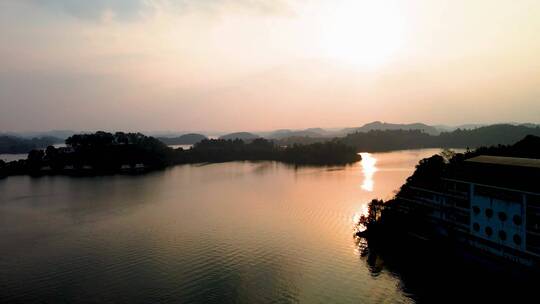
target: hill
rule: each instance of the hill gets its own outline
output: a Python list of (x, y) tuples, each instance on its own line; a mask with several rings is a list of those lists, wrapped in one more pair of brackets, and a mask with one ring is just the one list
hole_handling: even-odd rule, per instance
[(158, 137), (157, 139), (164, 143), (168, 145), (188, 145), (195, 144), (205, 139), (207, 139), (207, 137), (201, 134), (193, 133), (188, 133), (190, 134), (186, 134), (176, 137)]
[(23, 153), (27, 153), (34, 149), (43, 149), (50, 145), (62, 143), (61, 139), (54, 137), (48, 137), (32, 138), (30, 139), (4, 135), (0, 137), (0, 153), (5, 154)]
[(458, 129), (451, 132), (444, 132), (438, 135), (433, 135), (417, 130), (374, 130), (367, 132), (358, 132), (348, 135), (341, 139), (342, 142), (353, 147), (361, 151), (375, 152), (376, 151), (386, 151), (404, 149), (433, 148), (474, 148), (482, 146), (507, 145), (516, 142), (528, 135), (533, 135), (540, 136), (540, 127), (536, 127), (532, 128), (524, 126), (519, 126), (507, 124), (501, 124), (482, 127), (470, 130), (464, 130)]
[(425, 133), (432, 135), (437, 135), (440, 133), (438, 129), (432, 126), (427, 125), (423, 123), (399, 124), (389, 123), (377, 121), (373, 121), (375, 122), (368, 123), (358, 128), (351, 128), (345, 129), (346, 133), (361, 132), (367, 132), (377, 130), (419, 130)]
[(224, 135), (219, 137), (219, 139), (230, 140), (228, 139), (233, 140), (238, 139), (246, 141), (250, 141), (261, 137), (257, 135), (252, 133), (246, 132), (234, 132), (236, 133), (232, 133)]
[(315, 128), (316, 129), (296, 130), (278, 130), (271, 133), (266, 136), (267, 138), (272, 139), (281, 139), (293, 137), (312, 137), (314, 138), (319, 137), (323, 137), (325, 136), (325, 132), (321, 129)]
[(15, 137), (27, 139), (52, 137), (60, 139), (62, 141), (76, 133), (78, 133), (76, 131), (68, 130), (51, 130), (49, 131), (39, 131), (17, 132), (5, 132), (1, 134), (0, 135), (0, 136), (3, 135)]

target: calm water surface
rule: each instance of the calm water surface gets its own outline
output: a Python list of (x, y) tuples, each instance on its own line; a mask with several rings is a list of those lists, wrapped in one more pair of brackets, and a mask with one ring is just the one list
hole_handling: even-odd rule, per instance
[(22, 176), (0, 180), (0, 302), (37, 302), (60, 303), (109, 302), (142, 303), (165, 302), (200, 303), (407, 303), (412, 301), (397, 275), (384, 269), (374, 272), (359, 252), (358, 244), (353, 237), (353, 224), (372, 198), (389, 198), (411, 173), (419, 159), (440, 152), (433, 149), (370, 154), (363, 154), (363, 161), (346, 167), (338, 168), (297, 168), (274, 162), (239, 162), (205, 165), (184, 165), (141, 176), (116, 176), (85, 178), (51, 177), (33, 178)]

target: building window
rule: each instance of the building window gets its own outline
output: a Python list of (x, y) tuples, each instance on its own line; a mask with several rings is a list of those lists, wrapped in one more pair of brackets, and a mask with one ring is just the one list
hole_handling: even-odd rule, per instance
[(493, 214), (493, 210), (491, 208), (487, 208), (485, 211), (485, 215), (489, 218), (492, 218)]
[(504, 212), (499, 212), (498, 215), (499, 219), (503, 222), (505, 222), (507, 219), (507, 214)]
[(519, 225), (518, 226), (522, 224), (522, 219), (520, 215), (514, 215), (513, 217), (513, 221), (515, 225)]
[(473, 211), (475, 215), (478, 215), (480, 212), (480, 208), (477, 206), (473, 206)]
[(473, 224), (473, 228), (477, 233), (480, 229), (480, 225), (478, 223), (475, 223)]
[(506, 232), (502, 230), (500, 231), (499, 232), (499, 238), (504, 241), (505, 239), (506, 241), (507, 236)]
[(490, 237), (491, 237), (491, 236), (493, 233), (493, 231), (491, 227), (486, 227), (485, 230), (486, 235)]
[(521, 237), (517, 234), (514, 234), (513, 239), (514, 243), (517, 245), (521, 245), (521, 241), (522, 241)]

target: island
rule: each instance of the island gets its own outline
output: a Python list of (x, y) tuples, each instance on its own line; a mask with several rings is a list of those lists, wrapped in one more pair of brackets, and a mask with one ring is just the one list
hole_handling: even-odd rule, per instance
[(278, 146), (271, 141), (261, 138), (257, 138), (246, 142), (240, 139), (205, 139), (197, 143), (191, 149), (171, 148), (156, 138), (139, 133), (127, 133), (121, 132), (111, 133), (100, 131), (92, 134), (78, 134), (65, 139), (66, 147), (55, 148), (49, 145), (45, 150), (35, 149), (29, 152), (27, 159), (9, 162), (0, 161), (0, 176), (28, 174), (36, 176), (57, 174), (70, 175), (94, 175), (124, 173), (141, 173), (161, 169), (178, 164), (209, 163), (236, 161), (277, 161), (295, 165), (344, 165), (359, 161), (361, 158), (355, 149), (337, 141), (332, 141), (307, 145)]

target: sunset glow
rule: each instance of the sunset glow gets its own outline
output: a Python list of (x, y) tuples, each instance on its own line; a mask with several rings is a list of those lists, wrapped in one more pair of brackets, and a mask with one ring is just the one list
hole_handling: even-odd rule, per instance
[[(457, 124), (514, 121), (537, 121), (539, 116), (540, 42), (536, 35), (540, 30), (540, 1), (432, 1), (366, 0), (198, 1), (140, 0), (128, 1), (7, 0), (0, 3), (0, 130), (65, 129), (228, 131), (293, 128), (357, 126), (375, 119), (383, 121)], [(474, 110), (465, 112), (461, 109), (472, 105)], [(242, 109), (249, 109), (249, 115), (244, 115)], [(480, 110), (490, 108), (490, 114)]]
[(395, 6), (376, 1), (358, 1), (350, 0), (339, 2), (328, 11), (323, 19), (324, 25), (322, 35), (323, 50), (331, 59), (347, 64), (369, 66), (373, 67), (385, 63), (394, 53), (398, 52), (404, 38), (404, 26), (402, 18)]

